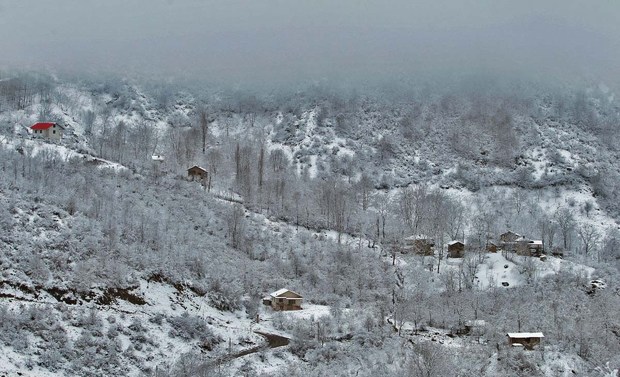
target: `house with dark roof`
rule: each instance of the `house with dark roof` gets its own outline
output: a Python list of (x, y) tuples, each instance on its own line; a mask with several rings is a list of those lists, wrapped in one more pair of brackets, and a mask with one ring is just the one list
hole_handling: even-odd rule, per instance
[(65, 129), (65, 127), (57, 123), (49, 122), (40, 122), (31, 126), (30, 128), (32, 131), (34, 136), (40, 138), (56, 140), (60, 140)]
[(531, 240), (523, 237), (516, 241), (517, 244), (516, 251), (518, 255), (540, 257), (544, 252), (544, 246), (542, 240)]
[(406, 253), (411, 251), (416, 254), (427, 256), (431, 256), (434, 255), (434, 249), (435, 243), (433, 238), (429, 236), (421, 234), (406, 237), (404, 240), (403, 252)]
[(448, 243), (448, 257), (453, 258), (462, 258), (464, 255), (465, 249), (465, 245), (464, 243), (460, 241), (455, 240)]
[(207, 175), (208, 173), (206, 169), (196, 165), (193, 166), (187, 169), (188, 173), (188, 179), (193, 181), (194, 180), (202, 181), (207, 179)]

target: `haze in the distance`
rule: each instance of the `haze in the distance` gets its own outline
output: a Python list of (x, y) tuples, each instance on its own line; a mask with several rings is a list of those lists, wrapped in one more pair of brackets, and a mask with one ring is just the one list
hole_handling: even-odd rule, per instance
[(505, 74), (571, 77), (585, 74), (608, 82), (620, 78), (620, 3), (613, 1), (509, 1), (497, 0), (457, 1), (387, 1), (263, 0), (259, 1), (133, 0), (80, 1), (76, 0), (37, 1), (33, 0), (0, 1), (0, 64), (5, 66), (79, 71), (138, 72), (190, 77), (233, 83), (333, 78), (369, 80), (392, 79), (422, 73), (488, 72)]

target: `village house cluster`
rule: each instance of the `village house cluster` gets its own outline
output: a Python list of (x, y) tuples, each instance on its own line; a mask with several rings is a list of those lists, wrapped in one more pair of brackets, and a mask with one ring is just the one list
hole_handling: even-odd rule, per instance
[[(499, 236), (498, 240), (489, 239), (482, 247), (486, 252), (495, 253), (499, 251), (510, 252), (523, 256), (545, 258), (546, 254), (544, 244), (542, 240), (531, 239), (511, 231), (507, 231)], [(412, 253), (425, 256), (431, 256), (435, 255), (435, 239), (426, 235), (419, 234), (404, 238), (402, 250), (403, 253)], [(462, 258), (469, 249), (465, 242), (458, 240), (452, 240), (447, 245), (447, 256), (450, 258)], [(552, 255), (558, 257), (563, 257), (563, 249), (556, 247), (552, 251)]]

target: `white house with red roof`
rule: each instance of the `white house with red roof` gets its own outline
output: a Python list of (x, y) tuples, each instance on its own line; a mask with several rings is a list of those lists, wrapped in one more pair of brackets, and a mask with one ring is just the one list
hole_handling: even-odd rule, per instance
[(49, 122), (41, 122), (37, 123), (30, 127), (35, 137), (57, 140), (61, 139), (63, 133), (65, 129), (65, 127), (57, 123)]

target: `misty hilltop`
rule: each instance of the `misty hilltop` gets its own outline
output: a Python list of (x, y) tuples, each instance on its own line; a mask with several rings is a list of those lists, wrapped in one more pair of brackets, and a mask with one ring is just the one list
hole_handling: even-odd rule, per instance
[[(0, 40), (0, 64), (69, 72), (150, 73), (194, 81), (198, 78), (227, 85), (269, 85), (275, 83), (284, 85), (325, 78), (331, 81), (382, 82), (423, 74), (480, 73), (506, 76), (573, 79), (577, 77), (596, 77), (606, 81), (617, 80), (620, 39), (620, 10), (614, 3), (600, 2), (586, 6), (580, 1), (553, 0), (534, 4), (524, 2), (512, 3), (481, 0), (464, 4), (460, 1), (450, 0), (437, 4), (426, 1), (392, 1), (388, 7), (382, 2), (340, 1), (336, 4), (306, 0), (289, 3), (277, 0), (224, 2), (185, 0), (140, 0), (129, 3), (113, 0), (96, 5), (63, 0), (50, 3), (28, 1), (17, 4), (7, 1), (0, 2), (0, 34), (10, 37)], [(37, 25), (51, 24), (43, 33)]]

